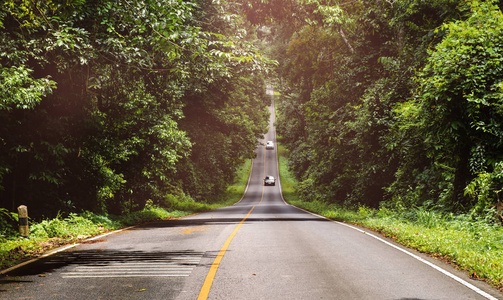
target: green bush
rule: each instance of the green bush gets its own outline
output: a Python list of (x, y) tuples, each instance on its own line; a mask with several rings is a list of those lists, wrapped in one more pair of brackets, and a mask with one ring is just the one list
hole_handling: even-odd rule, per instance
[(120, 218), (120, 222), (124, 225), (132, 225), (141, 223), (149, 221), (163, 219), (164, 219), (171, 215), (164, 209), (154, 206), (150, 206), (152, 207), (147, 207), (140, 211), (136, 211)]
[(492, 172), (479, 172), (477, 177), (471, 181), (465, 189), (465, 194), (471, 197), (476, 202), (472, 209), (473, 213), (486, 216), (488, 215), (493, 217), (496, 215), (496, 211), (492, 207), (499, 201), (499, 194), (503, 189), (503, 162), (497, 162)]
[(11, 236), (15, 236), (17, 232), (16, 230), (16, 226), (15, 225), (18, 220), (17, 214), (11, 212), (4, 208), (0, 208), (0, 242)]
[(76, 237), (80, 235), (88, 236), (89, 235), (99, 233), (100, 224), (96, 224), (91, 220), (87, 219), (86, 217), (71, 213), (68, 217), (63, 219), (59, 216), (56, 218), (48, 220), (44, 220), (41, 222), (30, 225), (31, 235), (38, 237), (46, 237), (50, 238), (57, 237), (67, 238)]

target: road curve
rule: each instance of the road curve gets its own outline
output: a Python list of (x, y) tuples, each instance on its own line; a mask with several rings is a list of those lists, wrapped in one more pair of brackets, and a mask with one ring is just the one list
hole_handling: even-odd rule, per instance
[[(469, 279), (465, 274), (431, 258), (407, 249), (369, 231), (324, 219), (286, 204), (282, 199), (279, 186), (263, 186), (264, 175), (278, 176), (276, 149), (266, 151), (264, 145), (256, 149), (257, 157), (253, 162), (248, 189), (242, 200), (233, 206), (176, 220), (154, 222), (95, 239), (13, 270), (0, 277), (0, 299), (237, 299), (503, 299), (502, 294), (482, 282)], [(263, 141), (271, 140), (276, 144), (273, 123), (275, 114), (271, 114), (270, 130)], [(439, 267), (444, 273), (433, 267)]]

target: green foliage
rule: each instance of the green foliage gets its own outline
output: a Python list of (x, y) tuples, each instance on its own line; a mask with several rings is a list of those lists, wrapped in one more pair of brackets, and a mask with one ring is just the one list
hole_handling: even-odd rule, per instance
[(0, 93), (2, 97), (0, 104), (0, 110), (25, 109), (32, 109), (43, 99), (41, 98), (51, 93), (56, 86), (56, 83), (46, 78), (35, 79), (29, 76), (33, 71), (28, 69), (24, 66), (18, 66), (20, 67), (0, 68)]
[[(497, 163), (502, 160), (501, 105), (502, 85), (501, 44), (501, 11), (493, 1), (405, 1), (391, 2), (375, 1), (342, 3), (338, 1), (303, 1), (293, 10), (303, 18), (297, 23), (281, 17), (282, 23), (273, 27), (279, 33), (275, 53), (282, 56), (279, 73), (283, 81), (278, 116), (278, 131), (290, 152), (289, 163), (299, 183), (299, 194), (303, 200), (345, 204), (362, 204), (376, 208), (383, 200), (390, 207), (426, 207), (441, 211), (469, 211), (477, 203), (464, 196), (464, 188), (481, 172), (492, 173)], [(495, 203), (492, 197), (482, 206), (489, 207)], [(474, 212), (485, 215), (484, 209), (475, 208)], [(476, 190), (484, 185), (480, 182), (473, 185)], [(281, 25), (291, 29), (281, 30)]]
[[(198, 211), (198, 204), (200, 203), (196, 203), (191, 197), (184, 194), (182, 195), (176, 196), (169, 194), (165, 197), (164, 201), (163, 206), (167, 207), (169, 210), (174, 211), (186, 211), (193, 212)], [(200, 204), (201, 206), (205, 206), (204, 204)]]
[(47, 237), (51, 238), (55, 237), (68, 238), (76, 238), (80, 235), (89, 235), (96, 234), (100, 232), (99, 228), (90, 220), (82, 216), (77, 215), (72, 213), (68, 217), (64, 218), (59, 217), (52, 219), (43, 221), (39, 223), (34, 224), (30, 226), (30, 234), (36, 237)]
[(13, 236), (16, 232), (16, 230), (15, 225), (18, 220), (17, 218), (17, 214), (11, 212), (6, 209), (2, 208), (0, 208), (0, 242), (3, 241), (6, 237)]
[(492, 209), (497, 202), (501, 202), (499, 194), (503, 189), (503, 162), (498, 162), (495, 166), (493, 172), (482, 172), (468, 184), (465, 190), (465, 194), (468, 195), (475, 200), (475, 204), (472, 210), (475, 213), (481, 215), (490, 212), (495, 213)]
[(495, 217), (500, 201), (503, 143), (501, 129), (502, 73), (502, 24), (501, 1), (463, 1), (453, 0), (431, 1), (309, 1), (301, 1), (295, 12), (299, 22), (279, 19), (287, 29), (277, 29), (279, 41), (274, 52), (280, 55), (281, 96), (278, 102), (278, 132), (289, 153), (290, 170), (299, 182), (294, 184), (297, 196), (291, 203), (333, 219), (359, 224), (377, 230), (408, 246), (449, 260), (470, 272), (473, 277), (482, 278), (499, 288), (503, 287), (502, 244), (502, 229)]
[[(257, 141), (266, 132), (267, 122), (269, 115), (266, 106), (270, 100), (264, 93), (265, 89), (263, 78), (257, 76), (247, 77), (234, 78), (216, 83), (208, 86), (204, 93), (193, 93), (185, 98), (187, 105), (184, 109), (185, 119), (181, 120), (181, 128), (187, 132), (189, 138), (198, 142), (193, 145), (190, 157), (191, 165), (187, 165), (179, 175), (186, 179), (183, 183), (184, 190), (197, 201), (211, 202), (221, 199), (228, 186), (233, 180), (237, 169), (243, 162), (245, 158), (253, 158)], [(226, 89), (234, 91), (226, 96), (221, 92)], [(243, 82), (245, 86), (240, 86)]]
[[(503, 121), (500, 108), (501, 100), (498, 87), (502, 79), (501, 75), (503, 70), (500, 61), (503, 57), (502, 26), (502, 12), (490, 3), (480, 3), (475, 0), (472, 4), (472, 13), (468, 19), (447, 24), (441, 28), (448, 33), (431, 54), (426, 65), (417, 79), (419, 87), (415, 99), (400, 106), (398, 111), (400, 129), (409, 135), (403, 139), (406, 157), (422, 157), (423, 166), (412, 166), (417, 163), (411, 159), (403, 160), (401, 170), (405, 171), (406, 176), (414, 176), (417, 183), (421, 180), (409, 172), (415, 172), (425, 178), (426, 189), (418, 195), (418, 199), (442, 198), (441, 194), (446, 192), (452, 195), (448, 205), (469, 208), (472, 204), (462, 196), (463, 190), (476, 173), (493, 168), (495, 163), (501, 160), (502, 134), (499, 124)], [(434, 186), (438, 181), (450, 183), (450, 186)], [(412, 147), (420, 148), (423, 154), (418, 153)]]
[[(386, 27), (376, 15), (381, 8), (372, 6), (372, 10), (376, 9), (371, 19), (365, 16), (370, 13), (357, 4), (347, 8), (323, 6), (314, 9), (307, 24), (298, 29), (298, 33), (293, 36), (287, 52), (291, 58), (285, 67), (290, 86), (296, 86), (291, 91), (285, 90), (280, 105), (280, 114), (284, 119), (278, 118), (278, 131), (285, 139), (286, 144), (291, 150), (290, 162), (297, 177), (303, 181), (300, 188), (303, 199), (343, 202), (347, 201), (362, 202), (374, 206), (378, 203), (368, 195), (378, 198), (382, 193), (382, 187), (391, 181), (393, 172), (385, 168), (391, 164), (386, 149), (382, 149), (383, 143), (378, 137), (385, 133), (389, 117), (388, 109), (396, 97), (388, 91), (394, 87), (391, 80), (379, 82), (372, 87), (372, 81), (385, 74), (378, 62), (379, 56), (389, 55), (390, 47), (384, 43), (386, 37), (392, 32), (392, 28)], [(364, 43), (365, 37), (348, 36), (356, 31), (368, 32), (373, 30), (382, 34), (382, 38), (376, 36), (374, 44)], [(353, 43), (352, 39), (360, 39), (363, 43)], [(369, 92), (365, 94), (365, 87), (369, 87)], [(319, 13), (323, 22), (318, 21)], [(327, 25), (331, 30), (324, 30)]]
[[(279, 165), (279, 171), (281, 182), (281, 186), (283, 198), (288, 202), (294, 202), (298, 200), (298, 183), (289, 167), (288, 161), (290, 154), (282, 144), (278, 141), (277, 146)], [(282, 140), (281, 138), (278, 140)]]
[(154, 206), (149, 207), (142, 210), (139, 210), (126, 215), (120, 218), (120, 223), (124, 225), (133, 225), (149, 221), (163, 219), (164, 219), (171, 215), (164, 209)]
[(252, 162), (251, 159), (247, 159), (236, 171), (236, 176), (233, 183), (227, 187), (225, 198), (227, 203), (231, 203), (233, 204), (237, 202), (243, 198), (248, 182), (249, 176), (250, 175)]
[(243, 160), (252, 157), (257, 140), (265, 132), (267, 117), (263, 80), (274, 64), (258, 51), (250, 42), (249, 29), (235, 36), (235, 28), (248, 26), (238, 15), (228, 18), (234, 11), (230, 2), (153, 0), (137, 2), (97, 1), (14, 1), (5, 1), (0, 8), (0, 92), (3, 96), (0, 103), (0, 207), (13, 209), (20, 204), (27, 204), (34, 218), (53, 216), (60, 210), (66, 213), (87, 210), (95, 212), (119, 214), (141, 210), (148, 200), (159, 206), (168, 194), (181, 195), (186, 194), (199, 201), (203, 199), (214, 201), (221, 198)]

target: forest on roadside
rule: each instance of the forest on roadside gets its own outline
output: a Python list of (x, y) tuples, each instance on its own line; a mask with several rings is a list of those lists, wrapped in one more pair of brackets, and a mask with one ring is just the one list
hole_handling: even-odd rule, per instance
[(0, 6), (0, 220), (16, 211), (17, 205), (28, 205), (30, 217), (37, 219), (84, 211), (108, 214), (123, 214), (143, 209), (146, 204), (170, 208), (178, 199), (210, 203), (219, 201), (245, 159), (253, 158), (258, 139), (266, 131), (270, 98), (265, 95), (265, 80), (274, 66), (252, 42), (256, 39), (256, 33), (250, 23), (241, 17), (240, 6), (232, 1), (192, 0), (147, 0), (141, 1), (81, 0), (3, 0)]
[(340, 0), (279, 0), (259, 1), (250, 1), (247, 17), (254, 24), (260, 24), (263, 35), (271, 40), (266, 54), (279, 61), (278, 73), (281, 96), (278, 105), (277, 129), (283, 144), (290, 150), (289, 161), (291, 170), (300, 182), (297, 188), (302, 200), (335, 203), (348, 207), (363, 206), (403, 210), (420, 207), (442, 213), (464, 213), (493, 222), (497, 213), (501, 214), (503, 182), (503, 28), (502, 1), (456, 0), (384, 0), (362, 1)]
[(0, 214), (13, 211), (21, 204), (28, 205), (31, 216), (40, 218), (81, 211), (120, 214), (141, 210), (148, 203), (168, 208), (181, 198), (199, 202), (218, 202), (244, 160), (253, 157), (258, 138), (266, 131), (269, 100), (265, 94), (265, 80), (274, 75), (279, 92), (277, 128), (283, 145), (288, 147), (290, 168), (299, 181), (297, 190), (303, 200), (354, 206), (382, 207), (401, 210), (417, 207), (448, 213), (465, 213), (495, 221), (503, 182), (503, 1), (459, 0), (158, 0), (136, 1), (82, 0), (3, 0), (0, 11)]

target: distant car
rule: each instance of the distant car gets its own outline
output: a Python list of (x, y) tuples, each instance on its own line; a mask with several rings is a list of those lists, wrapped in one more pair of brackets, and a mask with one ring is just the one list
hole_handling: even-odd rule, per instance
[(274, 149), (274, 145), (272, 141), (267, 141), (266, 146), (266, 150), (272, 150)]
[(264, 180), (264, 185), (267, 186), (275, 186), (275, 178), (272, 176), (266, 176)]

